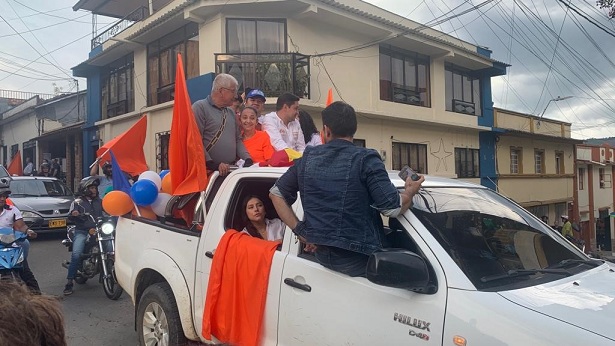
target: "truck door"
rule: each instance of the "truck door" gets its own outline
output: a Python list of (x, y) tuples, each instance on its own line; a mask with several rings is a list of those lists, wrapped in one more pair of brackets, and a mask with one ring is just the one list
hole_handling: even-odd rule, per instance
[[(365, 278), (354, 278), (327, 269), (316, 262), (314, 257), (301, 251), (301, 243), (292, 239), (290, 251), (285, 262), (282, 278), (279, 322), (278, 345), (437, 345), (441, 345), (446, 301), (446, 282), (437, 260), (430, 251), (424, 251), (437, 279), (439, 288), (435, 294), (420, 294), (401, 289), (391, 288), (377, 285), (370, 282)], [(396, 222), (404, 240), (399, 242), (412, 245), (407, 247), (426, 246), (404, 218), (403, 223)], [(417, 238), (416, 243), (411, 238)]]
[[(240, 205), (245, 196), (257, 195), (264, 201), (268, 219), (277, 218), (277, 216), (268, 196), (269, 190), (276, 180), (278, 175), (267, 176), (263, 174), (256, 177), (238, 172), (229, 176), (225, 179), (211, 204), (207, 213), (199, 250), (200, 257), (197, 259), (194, 308), (195, 314), (195, 327), (199, 335), (202, 336), (202, 321), (209, 276), (213, 257), (217, 246), (225, 231), (231, 229), (242, 230), (244, 226), (241, 216), (242, 212)], [(284, 260), (288, 253), (290, 244), (286, 240), (274, 255), (269, 280), (263, 330), (263, 345), (273, 345), (277, 343), (277, 330), (280, 282)], [(287, 228), (286, 232), (291, 232)]]

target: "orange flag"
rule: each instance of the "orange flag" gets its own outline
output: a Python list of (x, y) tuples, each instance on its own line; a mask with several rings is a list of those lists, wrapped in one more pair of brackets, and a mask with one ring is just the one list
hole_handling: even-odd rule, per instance
[(201, 135), (194, 117), (190, 100), (187, 90), (181, 54), (178, 53), (175, 86), (175, 95), (172, 120), (169, 143), (169, 168), (171, 176), (171, 187), (172, 195), (184, 195), (189, 193), (202, 191), (206, 188), (208, 181), (205, 160), (205, 154)]
[(328, 91), (327, 101), (326, 102), (326, 106), (329, 106), (332, 102), (333, 104), (333, 92), (331, 87)]
[(8, 173), (11, 175), (23, 175), (23, 170), (21, 157), (19, 149), (12, 159), (7, 169)]
[(110, 150), (112, 149), (115, 157), (122, 170), (132, 175), (138, 175), (148, 170), (143, 149), (145, 141), (147, 129), (147, 117), (144, 115), (131, 127), (128, 130), (109, 141), (97, 150), (97, 155), (100, 159), (98, 164), (102, 164), (106, 161), (111, 162)]

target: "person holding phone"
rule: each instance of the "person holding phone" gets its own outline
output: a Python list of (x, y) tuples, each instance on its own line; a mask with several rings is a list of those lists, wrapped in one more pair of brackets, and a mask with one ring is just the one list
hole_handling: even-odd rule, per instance
[[(391, 182), (387, 172), (378, 152), (374, 150), (355, 146), (352, 141), (357, 128), (356, 112), (350, 105), (339, 101), (333, 103), (322, 111), (324, 145), (307, 147), (303, 154), (274, 185), (270, 191), (270, 197), (279, 216), (311, 249), (315, 248), (315, 257), (320, 264), (332, 270), (352, 276), (364, 276), (369, 255), (383, 248), (384, 230), (380, 214), (390, 217), (396, 217), (404, 213), (412, 204), (412, 199), (419, 189), (425, 177), (417, 175), (419, 180), (406, 179), (403, 191), (399, 192)], [(295, 202), (299, 191), (304, 212), (304, 220), (300, 221), (290, 206)]]

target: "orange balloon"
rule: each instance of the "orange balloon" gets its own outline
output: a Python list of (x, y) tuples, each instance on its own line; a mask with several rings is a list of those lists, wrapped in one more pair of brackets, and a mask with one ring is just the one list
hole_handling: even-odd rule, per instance
[(170, 173), (166, 174), (162, 180), (161, 190), (165, 193), (172, 194), (171, 191), (171, 173), (169, 172)]
[(139, 211), (141, 215), (141, 217), (152, 220), (157, 220), (157, 216), (151, 208), (152, 207), (146, 206), (138, 206), (135, 208), (133, 208), (131, 212), (132, 215), (138, 216), (137, 209), (138, 208)]
[(128, 194), (124, 192), (120, 191), (111, 191), (105, 195), (102, 201), (102, 205), (104, 210), (109, 214), (113, 216), (120, 216), (129, 213), (134, 207), (132, 200)]

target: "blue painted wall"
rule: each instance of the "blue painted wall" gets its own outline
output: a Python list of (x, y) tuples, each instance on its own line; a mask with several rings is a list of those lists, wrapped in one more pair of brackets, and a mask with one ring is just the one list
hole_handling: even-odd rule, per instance
[(91, 70), (87, 76), (87, 99), (88, 105), (86, 115), (85, 123), (83, 127), (83, 162), (82, 172), (84, 177), (89, 176), (90, 170), (89, 166), (96, 159), (94, 151), (94, 147), (98, 146), (100, 142), (96, 138), (97, 126), (93, 125), (98, 121), (101, 120), (101, 78), (99, 70)]
[(496, 154), (496, 144), (497, 134), (493, 132), (484, 131), (479, 133), (480, 157), (480, 179), (481, 185), (497, 191), (497, 175), (495, 162)]

